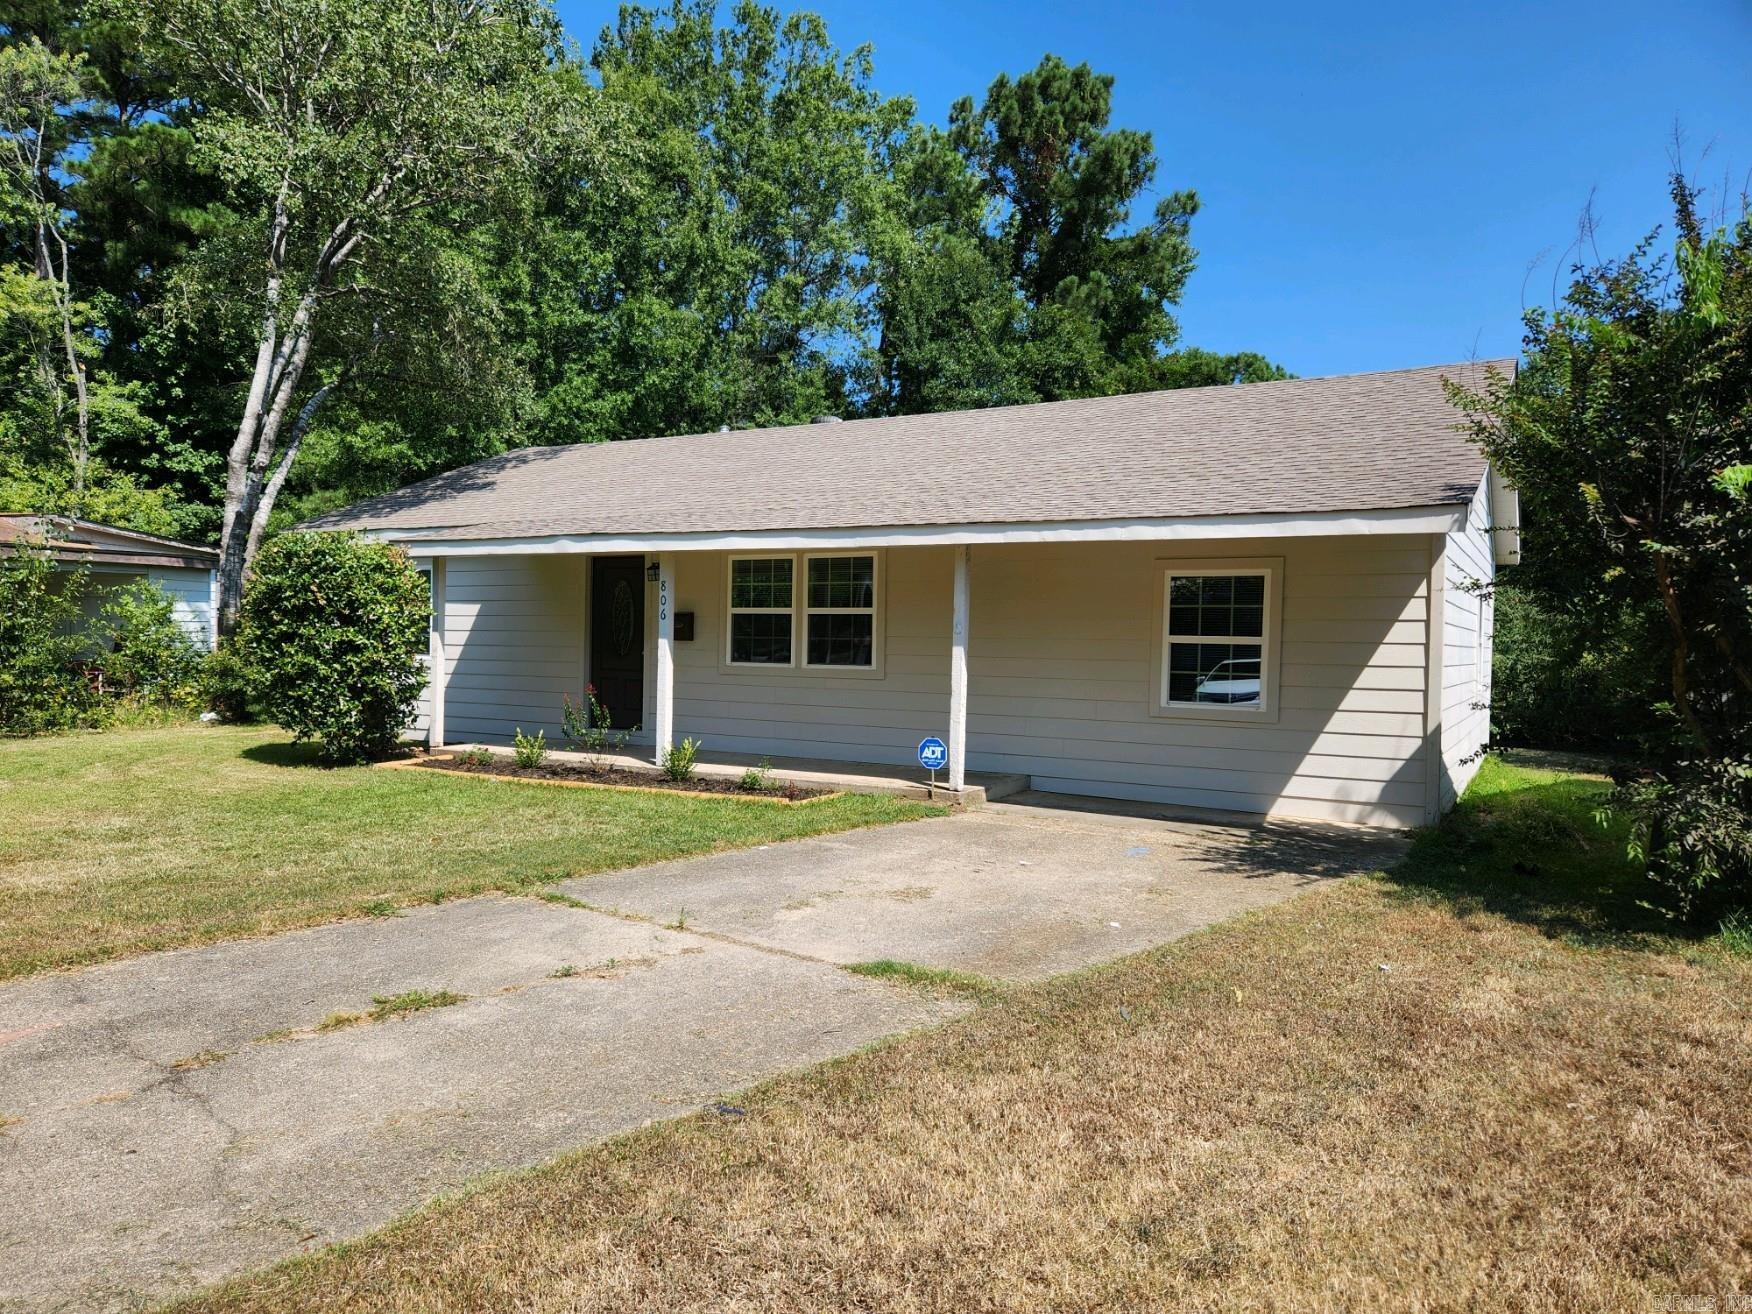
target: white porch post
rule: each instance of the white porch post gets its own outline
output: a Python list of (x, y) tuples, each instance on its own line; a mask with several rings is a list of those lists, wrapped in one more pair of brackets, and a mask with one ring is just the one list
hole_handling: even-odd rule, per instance
[(656, 650), (654, 752), (656, 765), (661, 765), (673, 744), (674, 623), (674, 552), (658, 553), (659, 575), (657, 587), (657, 645)]
[(953, 608), (951, 650), (949, 726), (949, 788), (958, 792), (964, 788), (965, 776), (967, 687), (967, 654), (970, 602), (969, 569), (971, 548), (965, 544), (954, 548)]
[(430, 566), (432, 601), (432, 616), (428, 670), (429, 678), (429, 700), (428, 749), (435, 750), (445, 743), (445, 701), (448, 671), (445, 637), (446, 613), (446, 558), (433, 557)]

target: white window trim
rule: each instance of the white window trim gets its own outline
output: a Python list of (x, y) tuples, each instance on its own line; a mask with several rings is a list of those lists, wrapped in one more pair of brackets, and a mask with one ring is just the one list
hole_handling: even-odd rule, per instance
[[(1152, 622), (1150, 715), (1161, 718), (1257, 725), (1278, 723), (1280, 706), (1279, 689), (1283, 563), (1282, 557), (1221, 559), (1168, 557), (1155, 560)], [(1217, 636), (1201, 636), (1200, 642), (1258, 642), (1261, 648), (1261, 705), (1249, 708), (1228, 704), (1175, 703), (1168, 701), (1169, 616), (1167, 599), (1171, 576), (1256, 574), (1265, 576), (1263, 634), (1256, 640), (1251, 636), (1229, 639)]]
[[(798, 662), (799, 638), (797, 623), (797, 604), (799, 584), (795, 554), (750, 552), (726, 555), (724, 570), (724, 619), (721, 658), (725, 668), (743, 671), (791, 670)], [(790, 659), (785, 663), (737, 661), (733, 659), (733, 618), (736, 614), (785, 615), (791, 617)], [(791, 564), (792, 572), (789, 607), (737, 607), (732, 605), (734, 567), (737, 562), (750, 560), (770, 561), (783, 560)]]
[[(881, 678), (884, 668), (885, 634), (885, 554), (880, 550), (866, 548), (794, 552), (727, 552), (722, 573), (722, 635), (719, 650), (720, 671), (738, 674), (792, 672), (819, 678)], [(810, 559), (868, 555), (873, 559), (874, 605), (870, 608), (812, 608), (807, 605), (807, 572)], [(872, 664), (866, 667), (819, 664), (807, 662), (808, 616), (812, 614), (870, 614), (872, 618)], [(738, 662), (731, 659), (732, 618), (736, 613), (792, 615), (791, 661), (787, 663)], [(792, 564), (791, 608), (748, 608), (731, 606), (731, 582), (734, 562), (741, 560), (789, 560)]]

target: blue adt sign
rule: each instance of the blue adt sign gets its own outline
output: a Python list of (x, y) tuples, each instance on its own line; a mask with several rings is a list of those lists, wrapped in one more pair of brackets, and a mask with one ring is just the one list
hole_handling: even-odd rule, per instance
[(918, 760), (921, 766), (928, 770), (934, 771), (944, 769), (948, 762), (948, 748), (940, 738), (932, 736), (922, 740), (918, 747)]

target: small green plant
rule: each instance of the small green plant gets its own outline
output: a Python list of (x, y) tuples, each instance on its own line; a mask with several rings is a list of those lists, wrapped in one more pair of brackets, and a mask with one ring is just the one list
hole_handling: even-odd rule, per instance
[(1729, 914), (1720, 924), (1719, 937), (1724, 948), (1738, 956), (1752, 958), (1752, 910), (1739, 910)]
[(430, 991), (414, 990), (391, 996), (373, 996), (373, 1007), (368, 1015), (372, 1020), (381, 1022), (390, 1018), (430, 1009), (450, 1006), (463, 1002), (466, 996), (447, 990)]
[(770, 793), (776, 791), (772, 778), (772, 770), (770, 759), (763, 757), (757, 766), (748, 768), (739, 779), (739, 788), (747, 792)]
[(457, 754), (457, 761), (465, 765), (473, 767), (486, 767), (492, 765), (493, 755), (489, 749), (481, 745), (474, 745)]
[(201, 1051), (177, 1060), (171, 1064), (172, 1069), (178, 1071), (194, 1070), (220, 1062), (230, 1057), (230, 1052), (210, 1049)]
[(591, 770), (601, 770), (603, 755), (623, 752), (634, 730), (615, 730), (612, 726), (612, 712), (599, 700), (594, 684), (586, 684), (584, 701), (574, 701), (569, 694), (563, 695), (562, 729), (567, 748), (589, 755)]
[(662, 768), (665, 776), (674, 781), (681, 782), (691, 779), (695, 773), (700, 745), (697, 741), (690, 737), (674, 745), (664, 753)]
[(549, 974), (552, 979), (565, 979), (577, 976), (580, 972), (575, 964), (566, 963)]
[(524, 768), (532, 768), (540, 766), (547, 754), (545, 731), (539, 729), (533, 736), (525, 735), (518, 726), (514, 736), (514, 754), (517, 765)]
[(399, 907), (390, 899), (380, 899), (368, 902), (362, 906), (362, 911), (369, 916), (378, 918), (399, 916)]
[(964, 996), (983, 1003), (996, 999), (1003, 989), (999, 983), (987, 977), (951, 969), (932, 968), (894, 959), (883, 959), (849, 964), (845, 970), (858, 975), (905, 984), (940, 993)]
[(678, 911), (677, 915), (674, 921), (670, 923), (668, 929), (672, 929), (678, 931), (683, 931), (687, 929), (687, 910), (682, 906)]

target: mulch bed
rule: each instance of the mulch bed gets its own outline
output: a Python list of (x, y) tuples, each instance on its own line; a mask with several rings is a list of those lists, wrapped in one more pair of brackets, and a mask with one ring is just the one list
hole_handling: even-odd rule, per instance
[(523, 767), (510, 760), (498, 758), (487, 764), (470, 763), (452, 755), (423, 756), (407, 761), (406, 765), (448, 772), (561, 783), (625, 787), (784, 801), (802, 801), (829, 796), (834, 790), (777, 782), (772, 789), (756, 791), (743, 788), (738, 777), (698, 776), (679, 782), (655, 772), (616, 767), (593, 768), (565, 763), (547, 763), (534, 767)]

